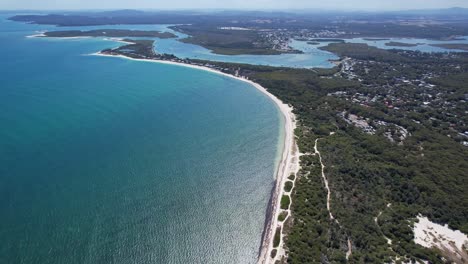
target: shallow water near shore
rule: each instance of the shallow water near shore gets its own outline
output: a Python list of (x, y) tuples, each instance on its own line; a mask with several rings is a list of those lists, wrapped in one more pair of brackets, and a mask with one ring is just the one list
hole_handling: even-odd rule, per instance
[(0, 222), (0, 263), (255, 263), (257, 256), (282, 138), (282, 118), (277, 108), (269, 98), (246, 83), (204, 71), (176, 66), (84, 55), (121, 44), (97, 39), (61, 40), (24, 38), (38, 31), (55, 28), (10, 22), (0, 17), (0, 208), (2, 215)]
[[(246, 83), (208, 72), (171, 65), (92, 56), (87, 54), (123, 44), (98, 38), (78, 39), (41, 39), (24, 37), (46, 30), (113, 28), (152, 30), (167, 30), (167, 25), (100, 26), (71, 28), (17, 23), (5, 20), (6, 16), (0, 15), (0, 208), (2, 215), (0, 222), (0, 263), (254, 263), (257, 257), (267, 209), (283, 139), (283, 119), (275, 105), (264, 95)], [(291, 46), (304, 51), (304, 54), (226, 56), (213, 54), (204, 48), (168, 39), (156, 41), (155, 50), (183, 57), (293, 67), (331, 67), (330, 59), (336, 59), (336, 55), (316, 49), (328, 43), (312, 46), (303, 41), (293, 41)], [(378, 41), (361, 40), (371, 45), (385, 45)], [(411, 39), (417, 44), (422, 40)]]

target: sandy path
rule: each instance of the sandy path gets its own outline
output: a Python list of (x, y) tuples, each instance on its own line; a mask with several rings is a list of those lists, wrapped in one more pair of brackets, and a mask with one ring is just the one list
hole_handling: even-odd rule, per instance
[[(327, 191), (327, 209), (329, 213), (330, 220), (335, 221), (338, 225), (341, 229), (342, 228), (339, 222), (333, 215), (331, 211), (331, 189), (330, 191), (328, 180), (325, 174), (325, 166), (322, 160), (322, 157), (320, 152), (318, 149), (318, 142), (320, 138), (316, 138), (314, 148), (315, 153), (313, 154), (318, 155), (321, 166), (321, 173), (324, 184)], [(346, 253), (346, 259), (350, 259), (349, 258), (352, 254), (352, 242), (350, 238), (348, 236), (347, 243), (348, 249)], [(333, 136), (334, 133), (329, 134)]]
[(319, 138), (315, 140), (315, 144), (314, 149), (316, 155), (318, 155), (321, 166), (321, 175), (323, 179), (327, 193), (327, 209), (329, 213), (330, 220), (335, 220), (335, 219), (331, 211), (330, 205), (331, 203), (331, 192), (330, 190), (328, 181), (324, 171), (325, 171), (325, 166), (322, 160), (322, 158), (321, 154), (318, 150), (318, 144)]

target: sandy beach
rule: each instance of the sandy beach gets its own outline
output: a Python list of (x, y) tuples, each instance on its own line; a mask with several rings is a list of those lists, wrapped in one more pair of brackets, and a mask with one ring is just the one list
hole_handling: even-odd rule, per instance
[(266, 223), (259, 254), (258, 263), (274, 263), (276, 259), (280, 258), (285, 252), (282, 250), (283, 240), (278, 248), (278, 253), (275, 259), (271, 258), (270, 254), (273, 248), (273, 240), (276, 229), (278, 225), (278, 216), (281, 210), (279, 205), (283, 192), (284, 185), (288, 177), (292, 173), (296, 174), (299, 169), (299, 154), (295, 139), (294, 131), (296, 127), (296, 118), (292, 111), (292, 107), (284, 103), (259, 84), (244, 78), (218, 71), (207, 67), (182, 63), (169, 61), (148, 59), (137, 59), (121, 55), (111, 55), (98, 52), (90, 55), (98, 56), (115, 57), (137, 61), (143, 61), (157, 63), (174, 65), (202, 70), (222, 75), (248, 83), (269, 97), (277, 106), (281, 112), (284, 118), (284, 134), (285, 138), (280, 161), (277, 168), (276, 175), (276, 182), (272, 193), (271, 202), (269, 209), (270, 214), (266, 220)]
[(37, 34), (26, 36), (26, 38), (38, 38), (45, 37), (47, 36), (43, 33), (39, 33)]
[[(67, 40), (82, 39), (93, 38), (89, 36), (65, 37), (51, 37), (44, 34), (47, 32), (42, 32), (44, 33), (40, 33), (32, 35), (26, 36), (26, 38), (46, 38), (63, 40)], [(128, 42), (122, 41), (121, 39), (109, 39), (109, 40), (122, 43), (130, 43)]]

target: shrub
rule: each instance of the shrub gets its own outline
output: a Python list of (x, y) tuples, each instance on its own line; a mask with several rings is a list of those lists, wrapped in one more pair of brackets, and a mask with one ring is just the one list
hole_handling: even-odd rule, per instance
[(275, 248), (279, 246), (281, 238), (281, 229), (282, 228), (278, 227), (275, 234), (273, 243), (273, 247), (275, 247)]
[(286, 218), (288, 216), (288, 212), (284, 211), (280, 213), (278, 217), (278, 221), (279, 221), (283, 222)]
[(284, 210), (287, 210), (289, 208), (290, 202), (290, 197), (287, 195), (283, 195), (281, 201), (281, 206), (280, 208)]

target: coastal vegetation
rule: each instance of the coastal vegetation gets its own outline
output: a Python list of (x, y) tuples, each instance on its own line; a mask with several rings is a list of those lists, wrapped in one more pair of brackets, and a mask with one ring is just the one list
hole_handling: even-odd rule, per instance
[(278, 221), (282, 222), (283, 221), (285, 220), (288, 215), (289, 214), (285, 211), (284, 211), (280, 213), (278, 217)]
[(344, 39), (328, 38), (324, 38), (320, 39), (312, 39), (312, 41), (317, 42), (330, 42), (341, 43), (345, 43), (345, 40)]
[(285, 210), (289, 209), (290, 201), (290, 197), (287, 195), (283, 195), (281, 199), (280, 208), (284, 210)]
[(389, 40), (391, 39), (385, 38), (363, 38), (363, 40), (370, 41), (384, 41)]
[(273, 247), (276, 248), (278, 247), (281, 241), (281, 228), (278, 227), (276, 230), (273, 241)]
[(389, 42), (385, 43), (385, 46), (398, 47), (415, 47), (419, 45), (417, 44), (407, 43), (391, 41), (392, 42)]
[(232, 30), (213, 27), (198, 27), (190, 25), (182, 25), (180, 26), (173, 26), (172, 29), (189, 35), (190, 36), (182, 40), (182, 42), (199, 45), (211, 50), (213, 53), (227, 55), (253, 54), (254, 55), (275, 55), (285, 53), (300, 53), (300, 51), (294, 50), (276, 50), (272, 44), (261, 36), (258, 31), (245, 29), (239, 30)]
[(131, 58), (140, 59), (150, 59), (169, 60), (173, 60), (178, 58), (171, 54), (160, 54), (155, 52), (153, 47), (154, 45), (154, 40), (136, 39), (124, 39), (121, 41), (129, 43), (129, 44), (112, 49), (106, 49), (101, 51), (102, 54), (113, 55), (123, 55)]
[[(302, 157), (303, 169), (298, 180), (293, 194), (292, 215), (294, 223), (286, 243), (289, 250), (289, 263), (313, 262), (323, 258), (333, 263), (343, 261), (344, 254), (347, 250), (346, 237), (351, 237), (353, 253), (348, 260), (352, 263), (371, 263), (398, 257), (428, 260), (432, 263), (442, 263), (439, 253), (415, 245), (409, 220), (421, 213), (440, 223), (447, 223), (453, 228), (468, 233), (468, 222), (464, 214), (468, 209), (468, 198), (464, 190), (468, 188), (466, 181), (468, 150), (453, 139), (448, 137), (432, 124), (427, 126), (407, 120), (406, 114), (416, 117), (416, 113), (426, 114), (423, 105), (410, 112), (389, 109), (385, 105), (365, 106), (329, 95), (335, 92), (345, 90), (366, 91), (365, 87), (351, 80), (343, 80), (331, 71), (320, 71), (308, 72), (301, 70), (280, 70), (272, 72), (261, 72), (256, 75), (257, 80), (283, 100), (293, 105), (301, 124), (296, 133), (299, 137), (298, 143), (302, 153), (312, 153), (313, 143), (318, 136), (324, 138), (320, 145), (332, 194), (331, 211), (340, 222), (341, 227), (326, 219), (325, 192), (319, 176), (319, 166), (313, 157)], [(331, 48), (341, 55), (369, 61), (379, 60), (395, 64), (405, 62), (422, 65), (431, 59), (430, 55), (403, 53), (390, 52), (357, 44), (342, 46), (331, 44)], [(338, 114), (344, 111), (376, 120), (384, 120), (400, 124), (411, 131), (411, 135), (401, 144), (395, 144), (382, 134), (369, 134), (349, 124)], [(453, 74), (437, 80), (440, 86), (439, 91), (447, 90)], [(432, 63), (434, 71), (440, 74), (449, 74), (440, 64)], [(459, 61), (463, 69), (467, 70), (466, 55), (460, 55)], [(397, 73), (402, 77), (413, 74), (407, 67), (402, 67), (402, 71)], [(383, 75), (369, 74), (367, 78), (377, 80)], [(378, 227), (373, 219), (382, 211)], [(459, 73), (455, 79), (466, 78), (466, 73)], [(390, 238), (394, 243), (388, 244), (385, 237)], [(433, 60), (441, 62), (437, 55)], [(329, 137), (330, 132), (336, 133)]]
[(444, 44), (431, 44), (431, 46), (443, 48), (448, 49), (452, 49), (468, 51), (468, 44), (460, 43), (446, 43)]
[(323, 47), (318, 48), (324, 50), (337, 54), (342, 57), (351, 57), (357, 59), (369, 60), (376, 61), (385, 61), (400, 62), (408, 59), (398, 54), (388, 50), (380, 49), (376, 47), (370, 46), (366, 44), (356, 43), (333, 43)]
[(271, 258), (275, 258), (277, 254), (277, 249), (273, 249), (271, 252), (270, 256)]

